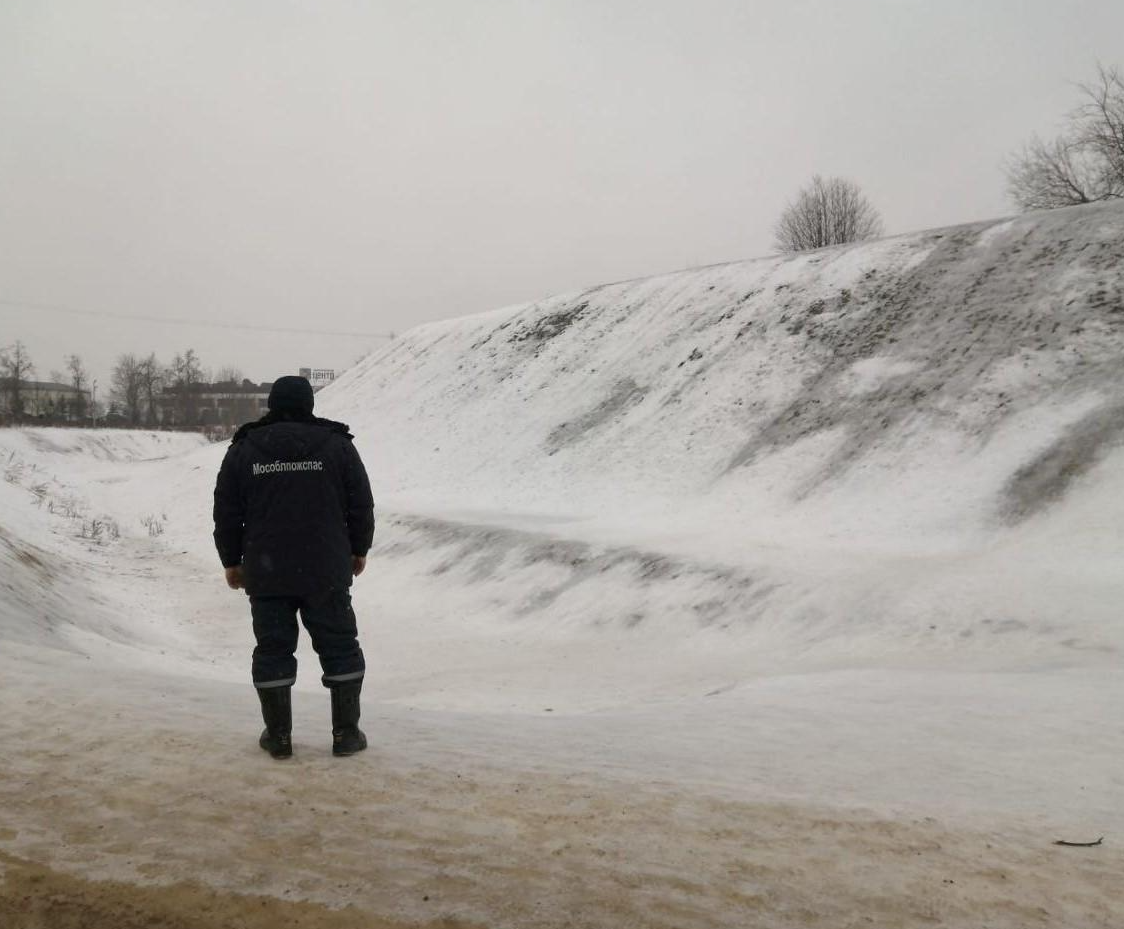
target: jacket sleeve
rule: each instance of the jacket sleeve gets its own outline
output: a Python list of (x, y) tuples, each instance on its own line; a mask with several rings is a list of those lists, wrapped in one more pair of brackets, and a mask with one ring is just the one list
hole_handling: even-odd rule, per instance
[(345, 455), (344, 478), (346, 498), (347, 526), (352, 555), (365, 557), (372, 544), (374, 528), (373, 496), (366, 471), (358, 451), (349, 439), (345, 444)]
[(231, 445), (222, 462), (215, 487), (213, 515), (214, 523), (214, 540), (223, 567), (238, 566), (242, 561), (242, 545), (245, 517), (244, 502), (236, 462), (237, 454), (235, 445)]

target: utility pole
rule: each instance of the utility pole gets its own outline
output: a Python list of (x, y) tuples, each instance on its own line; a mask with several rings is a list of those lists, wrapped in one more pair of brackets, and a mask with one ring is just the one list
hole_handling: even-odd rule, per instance
[(91, 427), (96, 429), (96, 400), (97, 380), (96, 378), (92, 380), (91, 401)]

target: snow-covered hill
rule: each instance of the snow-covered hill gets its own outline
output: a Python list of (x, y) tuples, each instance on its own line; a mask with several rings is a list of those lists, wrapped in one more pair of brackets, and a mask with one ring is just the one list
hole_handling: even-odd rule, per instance
[(1116, 204), (1038, 214), (779, 258), (712, 267), (612, 285), (480, 316), (422, 326), (365, 360), (322, 396), (329, 407), (371, 435), (377, 471), (389, 488), (451, 503), (580, 514), (631, 513), (637, 504), (705, 496), (721, 500), (715, 509), (769, 526), (836, 508), (847, 498), (848, 531), (867, 539), (878, 529), (915, 540), (920, 533), (964, 533), (1023, 520), (1051, 504), (1124, 434), (1124, 208)]
[(635, 646), (691, 641), (715, 654), (735, 655), (743, 672), (880, 664), (1026, 667), (1116, 662), (1124, 645), (1124, 570), (1124, 204), (1112, 204), (1030, 215), (802, 254), (692, 270), (611, 285), (479, 316), (422, 326), (370, 357), (320, 396), (324, 410), (353, 424), (386, 510), (377, 550), (389, 574), (395, 561), (415, 558), (402, 578), (403, 596), (416, 584), (454, 596), (464, 614), (501, 617), (523, 628), (598, 630)]

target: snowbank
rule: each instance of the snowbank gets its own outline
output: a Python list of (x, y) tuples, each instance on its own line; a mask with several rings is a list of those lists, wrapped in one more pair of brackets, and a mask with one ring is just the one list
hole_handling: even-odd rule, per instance
[[(161, 461), (208, 444), (197, 434), (142, 431), (41, 428), (0, 428), (0, 640), (47, 645), (77, 650), (92, 637), (132, 645), (154, 641), (143, 616), (121, 609), (110, 593), (115, 582), (128, 584), (115, 570), (114, 550), (128, 545), (130, 539), (163, 529), (158, 503), (136, 522), (122, 525), (121, 514), (100, 504), (98, 486), (124, 483), (137, 472), (122, 470), (127, 465)], [(156, 639), (166, 641), (175, 633), (168, 631)]]
[(16, 427), (0, 429), (0, 455), (5, 461), (21, 457), (35, 460), (41, 466), (51, 461), (74, 460), (108, 462), (122, 462), (159, 459), (184, 453), (208, 444), (207, 439), (198, 433), (139, 430)]

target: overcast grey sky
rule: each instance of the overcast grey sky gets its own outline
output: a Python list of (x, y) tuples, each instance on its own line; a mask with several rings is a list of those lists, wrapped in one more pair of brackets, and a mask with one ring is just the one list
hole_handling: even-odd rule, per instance
[[(410, 2), (143, 0), (0, 0), (0, 300), (243, 326), (379, 333), (619, 279), (765, 254), (777, 213), (814, 172), (847, 176), (865, 188), (893, 233), (1008, 214), (1002, 159), (1034, 132), (1051, 134), (1078, 99), (1073, 84), (1092, 76), (1096, 62), (1123, 65), (1124, 4), (1116, 0), (759, 0), (437, 0)], [(306, 365), (344, 367), (379, 343), (375, 337), (299, 335), (90, 318), (0, 303), (0, 345), (23, 339), (43, 379), (71, 350), (85, 355), (104, 385), (115, 353), (155, 351), (164, 358), (193, 345), (211, 367), (234, 365), (259, 380)]]

